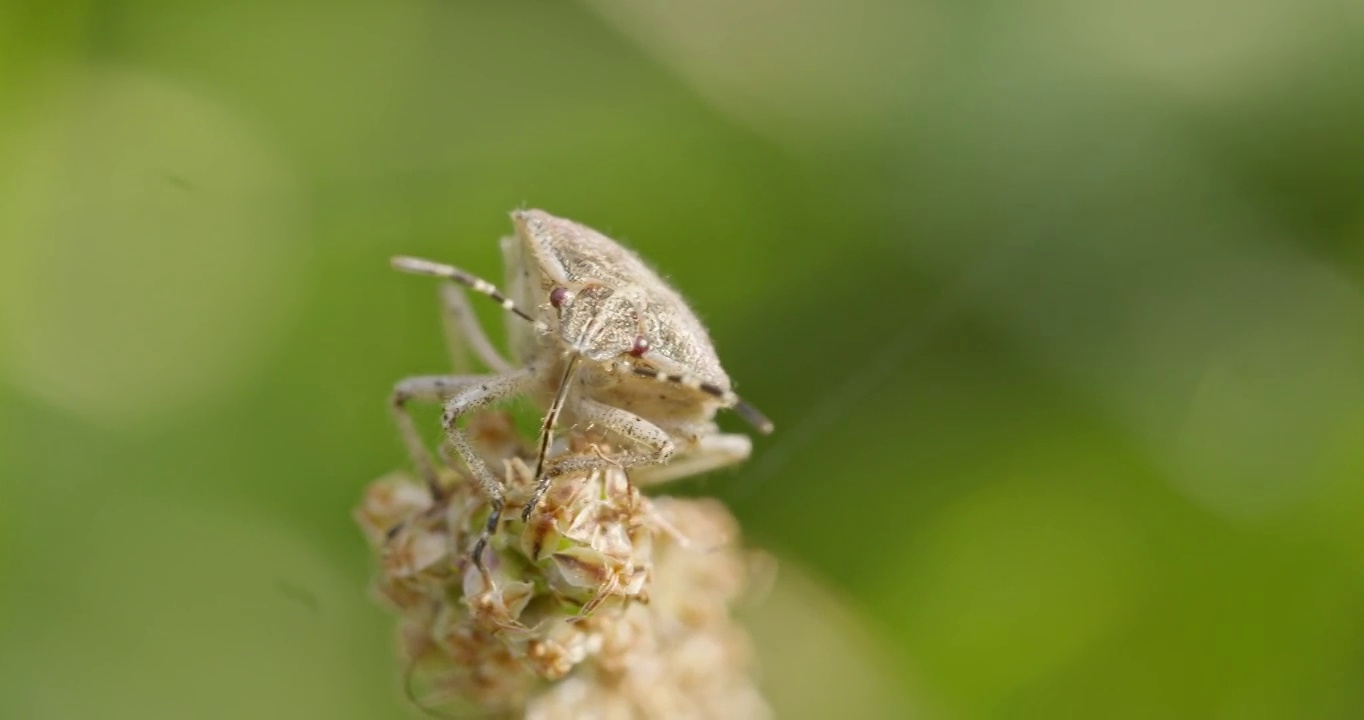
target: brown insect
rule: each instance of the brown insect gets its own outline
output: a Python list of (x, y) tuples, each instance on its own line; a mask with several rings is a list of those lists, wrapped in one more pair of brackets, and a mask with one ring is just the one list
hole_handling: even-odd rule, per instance
[[(488, 282), (453, 266), (407, 256), (392, 259), (395, 269), (451, 280), (442, 290), (447, 320), (467, 340), (492, 374), (411, 377), (397, 383), (391, 399), (400, 432), (418, 470), (435, 484), (434, 468), (405, 404), (414, 399), (444, 403), (442, 425), (449, 446), (458, 453), (490, 499), (492, 510), (483, 536), (474, 547), (474, 560), (481, 565), (483, 547), (500, 522), (503, 505), (502, 485), (476, 453), (457, 421), (469, 412), (512, 396), (530, 395), (545, 408), (535, 459), (536, 491), (521, 514), (528, 521), (555, 475), (602, 463), (640, 468), (630, 476), (637, 483), (656, 483), (701, 473), (747, 459), (752, 445), (747, 435), (720, 433), (713, 418), (721, 408), (732, 408), (763, 434), (773, 430), (769, 420), (735, 394), (706, 331), (684, 300), (635, 254), (595, 230), (537, 209), (511, 212), (515, 234), (501, 240), (507, 275), (506, 294)], [(625, 440), (617, 445), (633, 449), (609, 458), (580, 454), (546, 465), (559, 422), (604, 429)], [(518, 319), (508, 327), (512, 361), (501, 357), (470, 310), (460, 285), (492, 298)]]

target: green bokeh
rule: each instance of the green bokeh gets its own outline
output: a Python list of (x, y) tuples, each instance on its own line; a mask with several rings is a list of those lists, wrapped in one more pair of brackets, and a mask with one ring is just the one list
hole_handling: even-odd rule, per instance
[[(1252, 0), (1229, 15), (1212, 3), (852, 3), (455, 2), (451, 0), (202, 3), (36, 1), (0, 5), (0, 718), (404, 717), (387, 615), (365, 596), (370, 558), (350, 515), (364, 484), (403, 461), (383, 403), (393, 380), (446, 367), (432, 284), (388, 270), (390, 254), (425, 254), (496, 278), (507, 210), (531, 205), (590, 224), (636, 247), (684, 292), (707, 322), (731, 376), (778, 424), (747, 466), (683, 485), (730, 501), (751, 539), (814, 578), (840, 609), (827, 628), (779, 627), (781, 653), (809, 652), (816, 672), (829, 638), (852, 632), (903, 704), (848, 703), (850, 716), (897, 717), (906, 704), (934, 717), (1364, 717), (1364, 162), (1364, 12), (1325, 0)], [(819, 715), (793, 688), (769, 688), (786, 716)]]

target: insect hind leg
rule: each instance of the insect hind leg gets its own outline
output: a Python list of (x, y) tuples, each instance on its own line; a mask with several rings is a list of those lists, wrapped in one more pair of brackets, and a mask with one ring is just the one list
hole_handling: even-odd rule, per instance
[(691, 447), (683, 448), (671, 462), (641, 468), (630, 478), (639, 486), (659, 484), (706, 473), (742, 462), (750, 456), (752, 449), (752, 440), (746, 434), (722, 434), (712, 432), (699, 435)]

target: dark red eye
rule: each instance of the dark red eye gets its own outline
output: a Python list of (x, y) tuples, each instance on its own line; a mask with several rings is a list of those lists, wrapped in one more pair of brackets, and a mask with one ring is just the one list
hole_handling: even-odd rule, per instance
[(550, 304), (556, 309), (561, 307), (568, 298), (569, 292), (567, 288), (561, 286), (553, 288), (549, 295)]
[(650, 344), (647, 338), (642, 335), (637, 335), (634, 340), (631, 348), (628, 353), (635, 357), (641, 357), (649, 350)]

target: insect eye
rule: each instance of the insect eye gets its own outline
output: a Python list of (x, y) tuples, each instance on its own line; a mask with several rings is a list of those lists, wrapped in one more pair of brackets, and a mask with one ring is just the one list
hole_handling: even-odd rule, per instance
[(552, 289), (549, 295), (549, 302), (555, 309), (559, 308), (567, 301), (569, 294), (568, 288), (559, 286)]
[(649, 350), (650, 346), (649, 340), (644, 335), (639, 335), (634, 338), (629, 354), (637, 358), (643, 356)]

